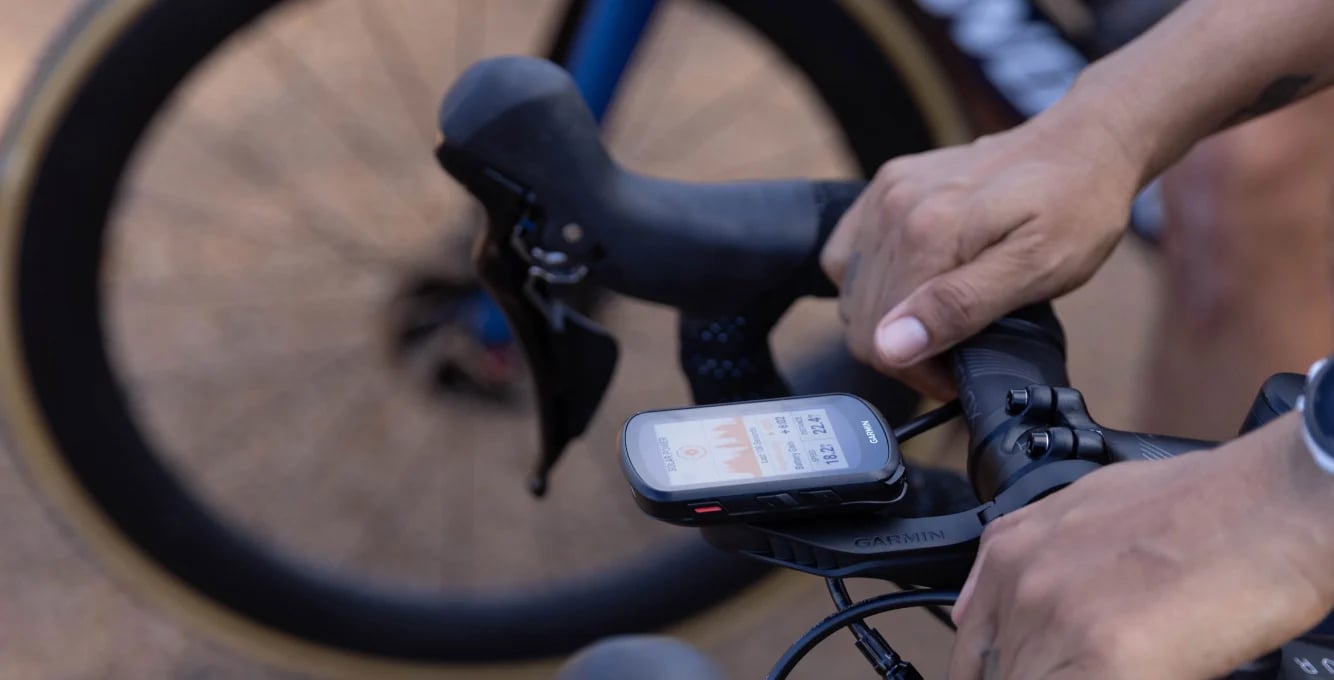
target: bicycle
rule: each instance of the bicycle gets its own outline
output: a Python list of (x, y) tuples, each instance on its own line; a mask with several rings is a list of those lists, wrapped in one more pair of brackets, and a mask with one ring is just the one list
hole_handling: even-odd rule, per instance
[[(314, 169), (354, 171), (364, 156), (396, 169), (398, 159), (376, 157), (380, 136), (345, 128), (352, 105), (332, 99), (302, 57), (331, 49), (336, 68), (357, 75), (356, 62), (308, 34), (280, 0), (211, 3), (194, 0), (108, 0), (88, 4), (52, 47), (6, 134), (0, 246), (12, 264), (3, 284), (9, 312), (0, 326), (6, 411), (32, 477), (54, 498), (63, 516), (138, 590), (266, 660), (302, 668), (408, 668), (478, 663), (561, 654), (601, 634), (671, 624), (713, 607), (763, 573), (744, 562), (723, 560), (691, 537), (645, 557), (635, 544), (622, 549), (602, 572), (525, 592), (510, 581), (507, 592), (445, 596), (376, 590), (383, 580), (435, 585), (438, 573), (402, 574), (371, 559), (433, 531), (431, 527), (365, 549), (354, 560), (322, 544), (339, 540), (309, 527), (351, 523), (356, 510), (380, 516), (362, 491), (364, 469), (317, 465), (322, 448), (377, 451), (391, 487), (370, 490), (417, 500), (436, 482), (411, 474), (405, 456), (418, 454), (439, 405), (418, 403), (410, 389), (376, 377), (369, 398), (337, 375), (361, 347), (324, 342), (327, 328), (382, 326), (374, 315), (331, 308), (327, 291), (342, 285), (337, 298), (379, 305), (383, 293), (362, 269), (385, 258), (349, 236), (382, 235), (387, 219), (369, 210), (353, 219), (332, 210)], [(969, 53), (946, 35), (977, 16), (944, 11), (941, 3), (876, 2), (794, 3), (777, 8), (757, 0), (728, 0), (716, 3), (773, 45), (814, 87), (787, 97), (822, 100), (863, 171), (897, 154), (919, 151), (1023, 118), (1016, 102), (1033, 104), (1074, 71), (1005, 80), (1008, 101), (986, 79), (1014, 53)], [(611, 97), (651, 15), (651, 1), (625, 16), (610, 2), (574, 2), (561, 9), (547, 55), (615, 66), (582, 88)], [(326, 115), (257, 146), (251, 138), (280, 123), (261, 108), (244, 112), (263, 123), (228, 141), (216, 121), (193, 122), (174, 138), (156, 129), (184, 115), (169, 99), (185, 81), (222, 84), (190, 101), (205, 111), (251, 89), (264, 98), (314, 98)], [(299, 440), (271, 423), (276, 405), (295, 401), (290, 391), (229, 394), (217, 373), (235, 370), (264, 378), (290, 368), (308, 403), (282, 412), (301, 432), (340, 422), (339, 413), (385, 396), (382, 414), (398, 413), (405, 427), (371, 424), (368, 434)], [(167, 179), (201, 174), (212, 190), (243, 185), (241, 224), (235, 243), (207, 233), (167, 239), (171, 219), (203, 223), (213, 208), (188, 191), (143, 194), (125, 190), (143, 166)], [(118, 267), (160, 275), (193, 269), (242, 281), (228, 266), (244, 258), (281, 267), (287, 277), (268, 290), (257, 278), (210, 301), (188, 279), (142, 290), (111, 277)], [(602, 386), (581, 377), (560, 387), (581, 389), (574, 412), (542, 407), (540, 472), (587, 426)], [(264, 440), (237, 448), (296, 451), (254, 480), (252, 466), (224, 458), (216, 478), (190, 474), (219, 455), (195, 443), (222, 441), (248, 418), (262, 419)], [(286, 89), (251, 79), (218, 58), (255, 36), (242, 30), (261, 18), (300, 44), (265, 45)], [(203, 361), (222, 344), (247, 348), (275, 336), (299, 352), (255, 352), (248, 365), (214, 367), (169, 390), (154, 391), (153, 377)], [(1037, 13), (1010, 27), (1075, 60), (1093, 50), (1075, 29)], [(609, 599), (620, 604), (584, 618), (585, 627), (532, 625), (538, 614), (580, 612), (588, 601)], [(289, 496), (297, 483), (306, 491), (291, 518), (264, 516), (248, 495)], [(291, 588), (326, 602), (321, 612), (281, 607), (272, 592)], [(575, 550), (584, 531), (511, 514), (507, 519), (535, 532), (562, 531)], [(533, 374), (539, 399), (552, 402), (558, 369), (569, 368), (556, 360)], [(408, 161), (383, 189), (426, 186), (425, 169)], [(369, 12), (365, 41), (392, 47), (394, 25)], [(156, 149), (181, 137), (191, 144), (194, 156), (153, 165)], [(286, 198), (308, 232), (273, 228), (274, 206)], [(544, 567), (542, 556), (505, 560), (512, 582)], [(606, 521), (616, 514), (567, 502), (559, 511), (585, 522)], [(381, 111), (413, 89), (390, 77), (375, 101)], [(157, 203), (170, 213), (135, 227), (120, 214)], [(311, 157), (307, 166), (285, 172), (266, 161), (294, 149)], [(306, 484), (313, 478), (348, 487), (347, 497), (320, 499)], [(255, 312), (216, 314), (255, 300), (290, 305), (269, 316)], [(905, 419), (913, 401), (891, 390), (891, 418)], [(479, 423), (496, 416), (469, 401), (451, 404)], [(457, 15), (459, 45), (486, 32)], [(300, 239), (305, 252), (285, 261), (265, 258)], [(147, 313), (132, 302), (142, 291), (168, 311)], [(320, 125), (334, 129), (329, 145), (302, 136)], [(212, 155), (244, 169), (233, 175), (207, 164)], [(649, 580), (659, 584), (656, 600), (635, 599)], [(191, 413), (221, 411), (219, 422), (196, 423)], [(479, 504), (500, 492), (462, 487)], [(472, 463), (452, 462), (456, 479), (473, 475)], [(517, 630), (530, 642), (519, 651), (504, 641)], [(430, 138), (412, 119), (404, 139)], [(829, 370), (842, 380), (863, 381), (864, 373)], [(452, 561), (440, 546), (423, 563)], [(962, 92), (990, 105), (961, 107)], [(800, 158), (802, 169), (837, 161)], [(466, 530), (472, 509), (462, 508), (458, 520)], [(607, 474), (585, 462), (582, 475)], [(429, 216), (416, 230), (434, 232)], [(655, 530), (645, 544), (668, 536)]]
[[(442, 165), (487, 206), (491, 226), (478, 252), (479, 272), (517, 327), (534, 363), (562, 356), (572, 377), (603, 358), (594, 326), (565, 310), (564, 291), (583, 277), (593, 277), (614, 289), (682, 308), (681, 355), (687, 368), (705, 368), (729, 361), (736, 371), (688, 370), (697, 402), (783, 397), (786, 391), (769, 358), (768, 332), (794, 298), (834, 292), (816, 262), (824, 240), (863, 184), (798, 180), (707, 185), (669, 182), (636, 174), (616, 164), (602, 148), (577, 92), (560, 69), (537, 60), (497, 59), (475, 65), (446, 98), (441, 110), (442, 143), (437, 152)], [(700, 526), (700, 533), (715, 547), (767, 564), (825, 578), (836, 610), (784, 652), (767, 677), (783, 680), (818, 643), (847, 627), (877, 677), (909, 680), (923, 677), (864, 619), (903, 608), (952, 606), (973, 564), (984, 525), (1060, 490), (1103, 465), (1158, 460), (1213, 448), (1217, 442), (1118, 430), (1098, 424), (1066, 374), (1064, 333), (1048, 302), (1014, 311), (950, 352), (961, 399), (896, 427), (893, 437), (901, 443), (961, 415), (969, 430), (967, 477), (978, 504), (949, 493), (946, 486), (908, 482), (916, 501), (861, 515)], [(1319, 670), (1304, 654), (1334, 654), (1329, 639), (1307, 639), (1249, 664), (1231, 676), (1235, 680), (1318, 676)], [(1243, 434), (1292, 410), (1305, 383), (1301, 375), (1283, 373), (1268, 380), (1242, 428)], [(902, 585), (904, 590), (854, 603), (843, 581), (849, 578), (874, 578)], [(690, 262), (698, 277), (641, 273), (645, 264)], [(533, 221), (540, 213), (548, 224), (582, 224), (578, 235)], [(723, 340), (713, 326), (726, 323)]]

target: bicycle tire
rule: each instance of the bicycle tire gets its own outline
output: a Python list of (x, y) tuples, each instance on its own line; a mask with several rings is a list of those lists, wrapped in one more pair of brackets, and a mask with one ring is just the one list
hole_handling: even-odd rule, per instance
[[(602, 634), (666, 626), (709, 608), (758, 576), (762, 570), (696, 547), (618, 570), (618, 578), (511, 599), (485, 602), (424, 602), (351, 588), (254, 546), (208, 515), (170, 476), (139, 433), (108, 361), (99, 319), (98, 271), (102, 236), (119, 178), (142, 133), (171, 91), (216, 45), (282, 0), (106, 0), (86, 5), (47, 52), (0, 145), (7, 172), (0, 196), (0, 256), (7, 265), (0, 283), (6, 308), (0, 320), (0, 372), (5, 408), (28, 473), (53, 501), (63, 519), (122, 577), (165, 609), (174, 610), (260, 657), (283, 666), (324, 673), (438, 672), (445, 665), (542, 658), (565, 653)], [(892, 5), (869, 2), (771, 4), (756, 0), (719, 0), (720, 4), (760, 31), (808, 76), (839, 121), (867, 171), (886, 158), (959, 139), (964, 127), (958, 111), (948, 108), (949, 88), (927, 49), (912, 41), (913, 30)], [(878, 122), (889, 116), (897, 122), (893, 131)], [(650, 600), (642, 583), (656, 583)], [(899, 75), (909, 61), (915, 76)]]

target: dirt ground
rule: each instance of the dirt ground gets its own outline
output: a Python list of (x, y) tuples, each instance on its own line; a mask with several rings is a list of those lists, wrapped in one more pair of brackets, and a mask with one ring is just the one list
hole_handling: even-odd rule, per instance
[[(165, 217), (181, 214), (179, 179), (181, 169), (205, 166), (180, 139), (206, 139), (205, 153), (230, 154), (237, 136), (203, 136), (196, 112), (208, 110), (207, 129), (247, 130), (246, 143), (298, 160), (282, 169), (297, 184), (249, 186), (250, 175), (226, 175), (224, 162), (207, 180), (244, 196), (247, 220), (277, 223), (278, 201), (335, 182), (347, 203), (373, 203), (379, 185), (296, 128), (284, 132), (267, 117), (296, 92), (289, 81), (252, 78), (246, 58), (300, 71), (300, 62), (260, 48), (242, 53), (239, 67), (217, 66), (172, 117), (183, 124), (156, 137), (124, 207), (125, 233), (112, 242), (119, 275), (109, 282), (117, 297), (109, 314), (129, 381), (142, 388), (147, 419), (208, 497), (243, 526), (306, 555), (334, 558), (352, 572), (428, 585), (446, 576), (485, 583), (524, 580), (556, 553), (574, 563), (615, 559), (600, 548), (622, 537), (629, 551), (659, 538), (663, 530), (625, 510), (623, 495), (610, 507), (585, 508), (582, 483), (619, 484), (609, 456), (591, 457), (615, 440), (615, 427), (635, 408), (681, 402), (684, 392), (671, 362), (670, 317), (650, 306), (613, 302), (608, 322), (632, 348), (603, 414), (564, 465), (551, 506), (538, 512), (523, 495), (521, 480), (530, 459), (530, 424), (514, 425), (513, 455), (495, 462), (494, 476), (470, 469), (471, 486), (455, 488), (457, 467), (426, 477), (411, 472), (437, 427), (464, 447), (477, 422), (532, 417), (459, 402), (441, 424), (439, 404), (403, 394), (407, 380), (390, 369), (340, 375), (339, 382), (309, 380), (303, 360), (381, 351), (378, 338), (336, 329), (362, 327), (394, 281), (342, 277), (330, 302), (330, 259), (285, 260), (211, 237), (184, 246)], [(106, 575), (89, 550), (46, 508), (13, 455), (0, 455), (0, 679), (293, 677), (220, 646), (147, 605)], [(765, 91), (763, 101), (729, 105), (765, 112), (693, 149), (709, 114), (717, 116), (716, 93), (782, 71), (761, 53), (726, 52), (707, 36), (717, 18), (676, 8), (650, 47), (661, 61), (692, 71), (669, 87), (632, 89), (611, 136), (614, 150), (637, 167), (671, 175), (700, 178), (845, 173), (846, 161), (828, 150), (832, 137), (801, 104), (798, 90)], [(1152, 254), (1126, 242), (1092, 283), (1058, 304), (1069, 334), (1071, 374), (1102, 422), (1129, 426), (1145, 349), (1153, 286)], [(700, 641), (736, 677), (758, 677), (790, 641), (830, 611), (822, 583), (809, 578), (718, 638)], [(34, 57), (73, 3), (66, 0), (0, 0), (0, 101), (7, 110), (32, 68)], [(486, 534), (491, 522), (524, 527), (532, 541), (482, 547), (506, 557), (498, 573), (481, 573), (476, 562), (449, 563), (436, 541), (412, 539), (452, 531), (441, 495), (488, 503), (497, 511), (470, 519), (472, 535)], [(923, 616), (904, 616), (881, 629), (929, 677), (942, 677), (950, 637)], [(340, 40), (318, 55), (342, 66), (357, 94), (346, 117), (323, 121), (336, 130), (348, 120), (375, 121), (394, 95), (354, 68), (355, 50)], [(304, 389), (281, 399), (280, 432), (246, 432), (244, 441), (199, 435), (221, 427), (217, 412), (241, 413), (272, 401), (270, 381), (281, 378)], [(399, 215), (375, 217), (382, 222), (409, 226), (375, 232), (366, 242), (402, 262), (429, 246), (432, 232)], [(428, 211), (459, 209), (428, 159), (405, 161), (400, 186), (409, 186)], [(836, 640), (816, 653), (807, 677), (864, 677), (865, 663), (845, 641)], [(193, 326), (177, 300), (204, 287), (231, 306), (224, 331)], [(361, 468), (326, 466), (313, 456), (330, 440), (349, 448), (404, 451), (377, 459), (373, 484)], [(527, 5), (489, 15), (480, 40), (522, 50)], [(794, 355), (830, 328), (830, 312), (814, 308), (792, 323), (779, 343), (780, 354)], [(392, 523), (393, 535), (409, 547), (380, 540), (390, 533), (364, 519), (371, 492), (398, 502), (372, 514), (395, 517), (425, 506), (430, 522)], [(282, 17), (277, 33), (288, 50), (332, 30), (326, 18)], [(252, 305), (261, 272), (299, 273), (292, 298)], [(790, 137), (793, 127), (812, 131), (791, 148), (747, 157), (747, 150)], [(931, 451), (927, 445), (913, 455), (940, 460), (956, 459), (958, 451)], [(238, 367), (255, 356), (270, 361), (246, 378)], [(264, 235), (282, 245), (300, 234), (275, 228)], [(279, 460), (271, 440), (288, 435), (281, 452), (307, 452)], [(313, 479), (320, 483), (298, 498), (284, 491)], [(236, 289), (208, 283), (241, 270)], [(220, 442), (235, 449), (225, 461), (213, 466)], [(431, 132), (399, 119), (405, 137)], [(201, 367), (191, 358), (206, 355), (227, 360)], [(389, 433), (412, 440), (400, 448), (387, 445)], [(421, 144), (391, 150), (409, 155)]]

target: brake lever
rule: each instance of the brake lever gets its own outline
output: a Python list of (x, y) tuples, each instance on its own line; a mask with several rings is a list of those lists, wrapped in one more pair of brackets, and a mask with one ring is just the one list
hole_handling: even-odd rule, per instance
[(829, 578), (870, 577), (928, 587), (958, 588), (963, 584), (975, 558), (978, 543), (986, 525), (1068, 485), (1102, 465), (1087, 460), (1060, 460), (1036, 466), (990, 501), (972, 509), (948, 515), (919, 518), (893, 516), (894, 508), (870, 514), (755, 524), (712, 525), (700, 528), (705, 540), (716, 547), (778, 566)]
[(610, 384), (620, 351), (613, 336), (604, 328), (565, 302), (588, 269), (558, 253), (548, 253), (530, 245), (528, 237), (538, 231), (541, 218), (537, 197), (531, 191), (443, 143), (435, 153), (441, 165), (483, 203), (489, 222), (474, 246), (473, 260), (480, 282), (501, 309), (519, 341), (537, 393), (539, 417), (540, 451), (528, 488), (536, 497), (545, 495), (551, 471), (569, 444), (586, 430)]

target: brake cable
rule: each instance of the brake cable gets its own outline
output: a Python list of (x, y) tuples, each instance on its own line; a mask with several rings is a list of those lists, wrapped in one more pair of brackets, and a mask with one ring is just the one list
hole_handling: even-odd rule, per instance
[[(832, 614), (812, 628), (787, 650), (767, 676), (768, 680), (785, 680), (800, 661), (817, 645), (842, 628), (858, 623), (871, 616), (900, 609), (930, 605), (945, 606), (953, 605), (960, 594), (957, 590), (932, 589), (900, 591), (868, 599)], [(904, 671), (911, 674), (885, 674), (886, 680), (920, 680), (921, 676), (907, 662), (901, 662)]]

